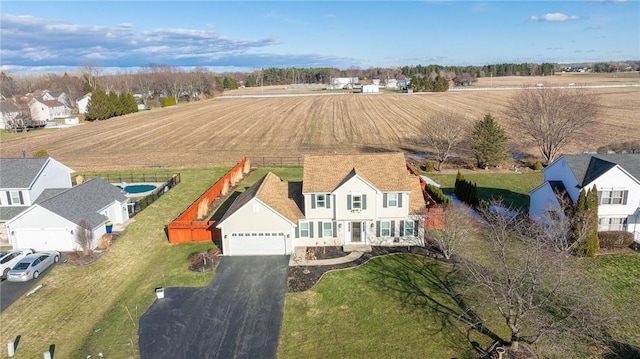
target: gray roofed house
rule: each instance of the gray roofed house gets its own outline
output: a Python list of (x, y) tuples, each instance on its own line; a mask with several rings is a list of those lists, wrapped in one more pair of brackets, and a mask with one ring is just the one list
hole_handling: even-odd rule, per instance
[(127, 198), (119, 188), (100, 178), (94, 178), (72, 188), (64, 189), (48, 189), (44, 191), (32, 206), (5, 223), (9, 238), (14, 248), (32, 248), (39, 250), (48, 250), (67, 251), (78, 250), (79, 246), (76, 242), (74, 234), (82, 220), (87, 222), (92, 230), (94, 241), (92, 248), (96, 247), (100, 238), (107, 232), (107, 222), (122, 224), (129, 219), (127, 205)]
[(49, 161), (49, 158), (39, 157), (32, 158), (0, 158), (0, 188), (20, 188), (25, 189), (30, 188), (40, 173), (44, 168), (45, 164)]
[(99, 213), (114, 202), (126, 203), (127, 199), (120, 189), (104, 180), (98, 178), (94, 178), (72, 188), (63, 191), (53, 190), (48, 191), (54, 196), (37, 200), (35, 204), (39, 205), (63, 217), (76, 224), (84, 219), (93, 227), (104, 224), (110, 219), (106, 216)]
[(548, 211), (560, 212), (561, 208), (557, 197), (558, 193), (566, 194), (574, 204), (578, 199), (581, 190), (590, 190), (595, 187), (598, 192), (599, 205), (598, 209), (599, 231), (627, 231), (633, 233), (635, 240), (640, 242), (640, 154), (588, 154), (582, 153), (563, 155), (543, 170), (544, 180), (542, 184), (530, 192), (530, 206), (529, 213), (530, 217), (538, 220), (545, 221)]

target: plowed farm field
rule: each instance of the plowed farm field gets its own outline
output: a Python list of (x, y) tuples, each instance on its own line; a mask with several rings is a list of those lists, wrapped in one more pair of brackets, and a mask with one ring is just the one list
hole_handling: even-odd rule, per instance
[[(219, 98), (146, 111), (110, 119), (25, 137), (0, 143), (0, 155), (4, 157), (20, 157), (24, 151), (28, 155), (42, 148), (53, 157), (75, 170), (159, 167), (190, 167), (234, 164), (244, 156), (253, 158), (267, 156), (302, 156), (309, 153), (355, 153), (392, 150), (428, 153), (429, 149), (420, 144), (423, 123), (439, 112), (453, 112), (465, 117), (470, 125), (489, 112), (506, 128), (511, 138), (512, 150), (537, 155), (536, 150), (529, 141), (514, 130), (514, 126), (502, 113), (510, 98), (517, 90), (501, 91), (488, 90), (451, 92), (432, 94), (400, 94), (394, 93), (254, 98)], [(640, 139), (640, 87), (588, 89), (599, 94), (603, 109), (600, 118), (600, 129), (587, 139), (570, 144), (565, 151), (594, 151), (598, 146)], [(260, 91), (268, 93), (268, 88)]]

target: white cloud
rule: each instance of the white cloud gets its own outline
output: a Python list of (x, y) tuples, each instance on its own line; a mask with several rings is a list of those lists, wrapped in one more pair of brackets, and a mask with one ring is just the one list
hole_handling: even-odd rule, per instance
[(560, 22), (571, 21), (580, 19), (580, 17), (575, 15), (568, 15), (561, 13), (549, 13), (542, 16), (535, 16), (535, 15), (530, 17), (530, 20), (536, 22)]

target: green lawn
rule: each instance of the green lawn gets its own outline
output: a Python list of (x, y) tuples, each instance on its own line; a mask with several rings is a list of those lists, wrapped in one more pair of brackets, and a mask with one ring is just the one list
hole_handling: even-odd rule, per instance
[[(445, 306), (455, 307), (453, 301), (440, 290), (439, 276), (443, 276), (448, 272), (448, 268), (435, 262), (408, 255), (393, 255), (374, 259), (361, 267), (327, 274), (313, 289), (300, 293), (287, 293), (285, 300), (284, 312), (277, 357), (282, 358), (457, 358), (470, 357), (473, 353), (472, 346), (455, 322), (447, 319), (429, 307), (428, 302), (436, 301)], [(484, 345), (490, 344), (486, 337), (472, 335), (472, 339)], [(434, 275), (420, 275), (428, 272)]]
[[(543, 177), (542, 172), (530, 172), (526, 173), (464, 173), (465, 179), (477, 184), (478, 194), (481, 200), (488, 200), (501, 198), (505, 204), (511, 205), (522, 210), (528, 211), (529, 205), (529, 192), (542, 183)], [(422, 173), (441, 185), (444, 193), (453, 193), (454, 189), (456, 174)]]

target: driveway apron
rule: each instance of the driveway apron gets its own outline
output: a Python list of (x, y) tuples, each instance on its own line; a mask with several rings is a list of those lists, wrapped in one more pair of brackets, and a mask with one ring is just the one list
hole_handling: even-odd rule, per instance
[(223, 257), (212, 281), (207, 287), (197, 288), (183, 288), (175, 287), (165, 288), (164, 298), (157, 299), (141, 318), (138, 332), (140, 355), (142, 359), (170, 358), (174, 359), (243, 358), (275, 358), (282, 316), (288, 269), (289, 258), (285, 256), (240, 256), (236, 257)]

